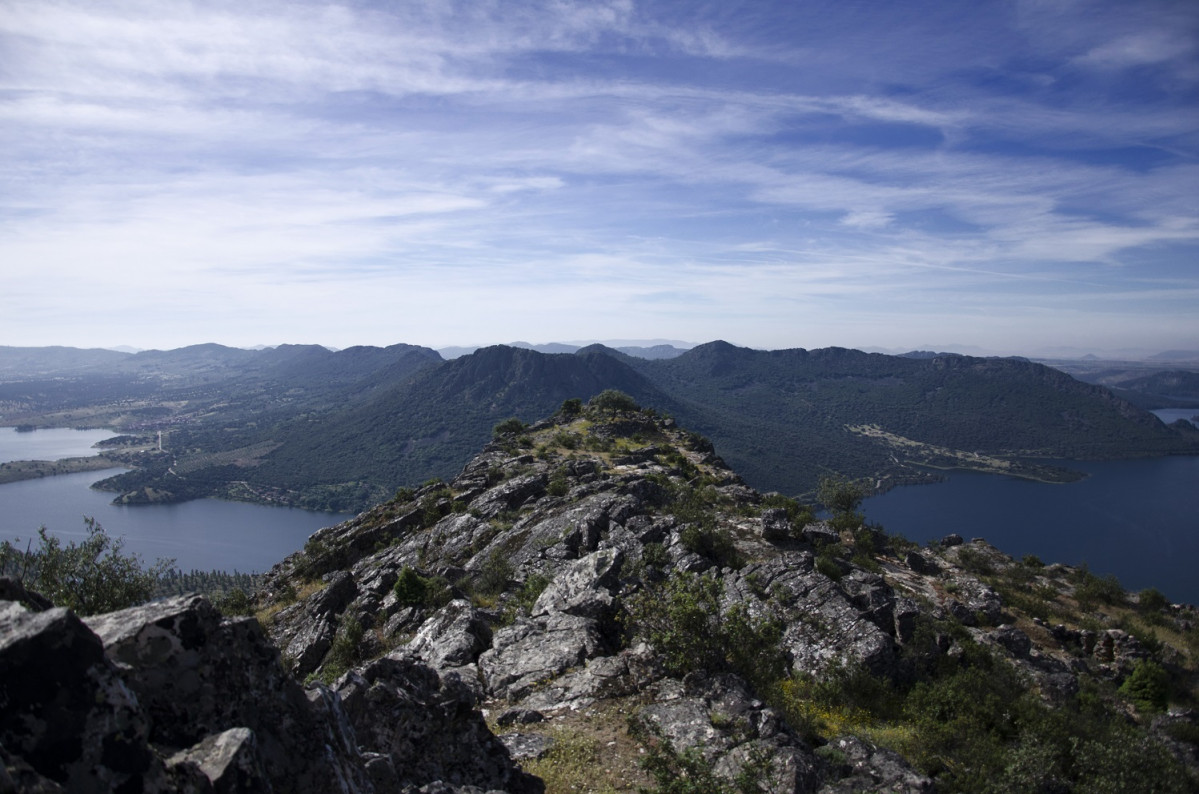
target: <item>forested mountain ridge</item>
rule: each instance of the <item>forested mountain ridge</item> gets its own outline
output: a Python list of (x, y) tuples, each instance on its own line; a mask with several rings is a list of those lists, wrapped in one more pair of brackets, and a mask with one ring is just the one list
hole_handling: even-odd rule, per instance
[(490, 436), (493, 425), (512, 416), (527, 422), (552, 411), (565, 400), (615, 388), (711, 437), (721, 455), (756, 487), (796, 495), (808, 493), (829, 472), (874, 480), (879, 487), (929, 479), (929, 467), (966, 467), (1056, 480), (1069, 479), (1070, 473), (1028, 462), (1027, 458), (1105, 458), (1199, 452), (1199, 434), (1166, 425), (1105, 389), (1028, 360), (944, 355), (894, 356), (841, 349), (758, 351), (714, 341), (668, 359), (647, 360), (595, 345), (562, 355), (497, 345), (446, 362), (433, 350), (405, 345), (332, 351), (316, 346), (288, 346), (262, 351), (239, 351), (212, 345), (126, 356), (113, 373), (0, 382), (0, 410), (6, 423), (109, 426), (134, 434), (165, 430), (165, 454), (126, 455), (135, 470), (105, 482), (123, 502), (170, 501), (211, 495), (320, 509), (359, 510), (391, 494), (398, 487), (450, 475)]

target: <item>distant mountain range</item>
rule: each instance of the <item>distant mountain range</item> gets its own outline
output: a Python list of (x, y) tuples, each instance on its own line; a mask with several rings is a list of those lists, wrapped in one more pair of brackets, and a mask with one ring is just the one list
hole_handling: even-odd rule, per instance
[(1169, 426), (1101, 386), (1083, 383), (1055, 369), (1022, 359), (919, 353), (897, 357), (845, 349), (758, 351), (713, 341), (669, 357), (649, 358), (594, 344), (563, 354), (511, 346), (486, 347), (447, 361), (436, 351), (416, 346), (356, 347), (334, 352), (316, 345), (286, 345), (254, 351), (210, 345), (126, 354), (65, 348), (0, 348), (0, 423), (110, 426), (134, 435), (166, 431), (166, 454), (129, 458), (138, 468), (107, 483), (126, 502), (177, 500), (212, 495), (325, 509), (360, 509), (402, 486), (452, 475), (487, 441), (495, 424), (512, 416), (529, 422), (553, 413), (567, 398), (585, 399), (612, 387), (710, 437), (719, 453), (755, 487), (795, 495), (809, 493), (827, 473), (870, 478), (882, 486), (927, 479), (929, 467), (965, 467), (1052, 479), (1068, 477), (1063, 471), (1021, 462), (1026, 458), (1096, 458), (1199, 452), (1199, 433)]

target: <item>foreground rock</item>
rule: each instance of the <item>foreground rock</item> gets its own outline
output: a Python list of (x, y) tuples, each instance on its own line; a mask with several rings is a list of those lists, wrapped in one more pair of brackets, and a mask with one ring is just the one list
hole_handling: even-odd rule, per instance
[(537, 781), (526, 779), (482, 721), (469, 691), (416, 660), (376, 662), (330, 689), (318, 684), (305, 691), (281, 665), (278, 652), (254, 618), (224, 619), (203, 597), (186, 596), (82, 620), (63, 608), (34, 612), (13, 601), (0, 602), (0, 740), (8, 777), (16, 791), (75, 791), (369, 793), (432, 786), (445, 790), (538, 791)]

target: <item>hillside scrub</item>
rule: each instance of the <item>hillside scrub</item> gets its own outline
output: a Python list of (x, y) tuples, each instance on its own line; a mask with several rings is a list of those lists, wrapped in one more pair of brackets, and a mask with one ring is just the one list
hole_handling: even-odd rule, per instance
[(123, 540), (111, 538), (94, 518), (84, 518), (88, 536), (79, 543), (70, 541), (65, 544), (42, 527), (38, 532), (38, 545), (22, 552), (9, 541), (0, 542), (0, 574), (11, 576), (51, 600), (55, 605), (66, 607), (81, 615), (94, 615), (144, 603), (155, 594), (160, 582), (173, 567), (173, 560), (160, 560), (147, 568), (138, 556), (123, 553)]

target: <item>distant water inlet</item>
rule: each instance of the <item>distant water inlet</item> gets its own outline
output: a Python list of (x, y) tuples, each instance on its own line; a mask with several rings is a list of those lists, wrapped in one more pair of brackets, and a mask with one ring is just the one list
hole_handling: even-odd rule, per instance
[[(123, 537), (126, 552), (137, 553), (148, 563), (160, 558), (175, 559), (179, 569), (263, 572), (301, 547), (313, 531), (349, 519), (350, 514), (315, 513), (304, 510), (207, 499), (172, 505), (112, 506), (113, 493), (92, 490), (89, 485), (124, 470), (112, 469), (33, 479), (0, 485), (0, 539), (29, 541), (41, 525), (65, 541), (78, 541), (87, 536), (83, 517), (94, 517), (112, 537)], [(103, 430), (40, 429), (28, 433), (0, 427), (0, 462), (19, 460), (52, 460), (98, 454), (92, 445), (116, 434)]]
[(332, 525), (352, 517), (346, 514), (315, 513), (304, 510), (207, 499), (171, 505), (112, 506), (113, 494), (90, 489), (90, 484), (121, 470), (102, 470), (24, 481), (0, 486), (0, 539), (30, 539), (41, 525), (65, 541), (78, 541), (87, 536), (82, 517), (94, 516), (111, 536), (125, 538), (125, 551), (139, 554), (148, 563), (160, 558), (173, 558), (180, 569), (264, 572), (286, 556), (302, 548), (310, 534), (321, 527)]
[(1199, 604), (1199, 456), (1177, 456), (1123, 461), (1061, 462), (1090, 475), (1084, 481), (1068, 484), (1047, 484), (1000, 476), (951, 471), (946, 481), (931, 485), (899, 488), (865, 501), (863, 509), (868, 519), (882, 524), (885, 529), (921, 543), (955, 532), (967, 539), (979, 536), (1016, 558), (1033, 553), (1046, 562), (1085, 563), (1097, 574), (1115, 574), (1126, 588), (1138, 590), (1154, 586), (1172, 600)]
[(0, 463), (21, 460), (60, 460), (65, 458), (93, 456), (100, 452), (94, 445), (117, 434), (109, 430), (100, 429), (84, 430), (65, 428), (40, 429), (31, 431), (24, 431), (11, 427), (0, 427)]

